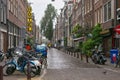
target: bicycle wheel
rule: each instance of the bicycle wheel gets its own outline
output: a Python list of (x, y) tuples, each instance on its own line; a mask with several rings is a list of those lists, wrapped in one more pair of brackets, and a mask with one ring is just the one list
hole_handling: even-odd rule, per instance
[(15, 64), (11, 63), (7, 63), (9, 64), (5, 64), (3, 67), (3, 75), (6, 76), (13, 74), (15, 72), (16, 68)]
[(35, 64), (31, 63), (29, 65), (29, 70), (28, 72), (28, 62), (24, 67), (24, 72), (27, 76), (29, 74), (27, 73), (30, 72), (30, 74), (31, 78), (36, 76), (37, 74), (37, 70), (38, 70)]
[(47, 58), (45, 58), (45, 67), (46, 69), (48, 65), (47, 64)]
[(44, 68), (47, 68), (47, 58), (44, 58), (43, 61), (42, 66), (43, 64)]

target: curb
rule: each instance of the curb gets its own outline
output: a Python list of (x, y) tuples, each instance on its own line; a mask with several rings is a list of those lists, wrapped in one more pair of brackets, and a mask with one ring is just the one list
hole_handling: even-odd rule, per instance
[[(31, 80), (44, 80), (39, 77), (34, 77), (36, 78), (31, 78)], [(16, 79), (19, 80), (29, 80), (25, 78), (20, 78), (22, 79)]]

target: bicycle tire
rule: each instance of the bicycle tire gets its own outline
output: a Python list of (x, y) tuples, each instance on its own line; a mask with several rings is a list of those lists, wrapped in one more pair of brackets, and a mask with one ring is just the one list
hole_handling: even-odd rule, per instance
[[(15, 72), (16, 68), (15, 64), (11, 63), (8, 63), (3, 66), (3, 75), (6, 76), (11, 75)], [(7, 70), (4, 71), (5, 68)]]
[[(36, 65), (30, 62), (30, 74), (31, 78), (35, 77), (37, 74), (37, 70), (38, 70)], [(27, 77), (28, 73), (27, 75), (28, 70), (27, 72), (28, 68), (27, 70), (28, 62), (24, 67), (24, 72)], [(33, 69), (34, 69), (34, 70), (33, 71)]]

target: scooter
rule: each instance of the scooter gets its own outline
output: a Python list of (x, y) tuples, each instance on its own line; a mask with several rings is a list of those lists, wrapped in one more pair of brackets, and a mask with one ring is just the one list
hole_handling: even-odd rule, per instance
[(102, 52), (102, 51), (93, 50), (92, 52), (92, 56), (91, 57), (92, 61), (96, 64), (105, 64), (105, 63), (107, 60), (103, 53)]
[[(12, 59), (8, 61), (3, 67), (3, 74), (6, 75), (10, 75), (14, 73), (15, 71), (16, 70), (17, 70), (26, 74), (27, 76), (28, 68), (28, 64), (30, 68), (29, 71), (30, 69), (29, 73), (30, 71), (30, 76), (33, 77), (34, 77), (39, 73), (40, 75), (41, 70), (39, 66), (40, 66), (39, 61), (34, 59), (35, 60), (28, 58), (31, 56), (27, 55), (27, 56), (23, 54), (20, 50), (18, 50), (15, 52), (17, 55), (18, 56), (14, 55), (14, 57), (10, 58)], [(22, 58), (23, 61), (21, 61)]]

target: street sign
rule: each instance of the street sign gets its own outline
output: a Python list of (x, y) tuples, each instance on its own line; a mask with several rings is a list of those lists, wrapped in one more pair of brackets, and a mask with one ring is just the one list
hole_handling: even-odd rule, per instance
[(32, 27), (28, 27), (28, 31), (31, 32), (32, 31)]
[(32, 16), (32, 10), (31, 6), (28, 6), (27, 13), (27, 31), (30, 32), (33, 30), (32, 27), (32, 21), (33, 23)]

